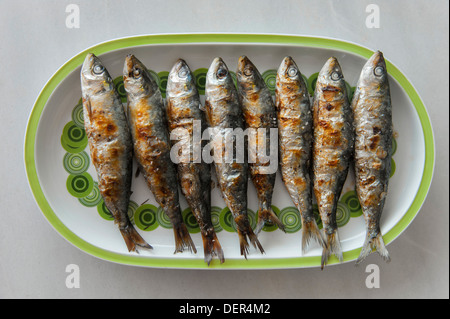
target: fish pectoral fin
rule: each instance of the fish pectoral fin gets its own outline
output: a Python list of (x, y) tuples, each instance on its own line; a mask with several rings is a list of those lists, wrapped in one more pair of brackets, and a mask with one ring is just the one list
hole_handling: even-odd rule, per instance
[(92, 114), (92, 110), (90, 100), (89, 98), (85, 99), (84, 98), (83, 102), (85, 105), (88, 112), (88, 114), (89, 120), (91, 118)]

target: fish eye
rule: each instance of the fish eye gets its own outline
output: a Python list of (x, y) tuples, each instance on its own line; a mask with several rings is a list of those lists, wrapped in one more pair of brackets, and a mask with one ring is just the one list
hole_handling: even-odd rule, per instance
[(384, 68), (381, 66), (377, 66), (374, 70), (374, 74), (377, 76), (379, 76), (383, 75), (384, 71)]
[(184, 69), (183, 69), (179, 71), (178, 76), (181, 78), (185, 78), (187, 75), (187, 71)]
[(95, 64), (93, 68), (93, 72), (96, 74), (101, 74), (104, 70), (104, 69), (103, 65), (99, 64)]
[(137, 78), (138, 77), (141, 75), (141, 70), (137, 68), (136, 67), (133, 71), (133, 76)]
[(288, 70), (288, 75), (291, 77), (295, 77), (297, 74), (298, 73), (296, 68), (292, 67), (291, 66)]
[(217, 77), (220, 78), (224, 78), (227, 74), (228, 73), (226, 69), (222, 68), (219, 68), (217, 72)]
[(249, 76), (253, 75), (252, 74), (252, 72), (251, 67), (245, 67), (243, 71), (244, 75)]
[(336, 81), (340, 79), (340, 74), (337, 72), (333, 72), (331, 75), (331, 79), (334, 81)]

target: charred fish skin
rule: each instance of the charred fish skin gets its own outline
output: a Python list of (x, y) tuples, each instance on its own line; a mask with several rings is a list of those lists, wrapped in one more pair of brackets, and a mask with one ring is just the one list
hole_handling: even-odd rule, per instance
[[(211, 140), (215, 141), (228, 138), (230, 133), (229, 131), (237, 128), (244, 129), (244, 124), (242, 112), (238, 97), (238, 94), (231, 75), (225, 62), (218, 56), (213, 61), (207, 73), (205, 88), (205, 108), (207, 120), (212, 132)], [(247, 258), (249, 246), (247, 237), (255, 248), (258, 247), (262, 254), (264, 251), (256, 235), (253, 231), (248, 218), (247, 205), (248, 167), (246, 160), (242, 161), (237, 160), (236, 155), (236, 138), (232, 135), (233, 143), (233, 157), (232, 161), (214, 161), (214, 165), (216, 170), (216, 174), (224, 200), (231, 212), (237, 227), (237, 231), (240, 243), (240, 254)], [(225, 143), (221, 143), (222, 158), (225, 158)]]
[(179, 203), (178, 181), (176, 168), (170, 157), (171, 144), (168, 131), (166, 114), (163, 100), (158, 86), (142, 62), (133, 55), (128, 55), (125, 60), (123, 73), (124, 85), (127, 96), (127, 112), (135, 158), (146, 181), (156, 200), (170, 219), (173, 226), (175, 241), (175, 253), (182, 252), (186, 248), (195, 253), (196, 249), (185, 224), (183, 220)]
[(311, 240), (318, 242), (322, 247), (325, 245), (315, 219), (312, 203), (312, 186), (310, 173), (312, 160), (313, 126), (313, 116), (311, 108), (310, 98), (306, 84), (298, 67), (292, 57), (287, 56), (282, 61), (277, 71), (276, 86), (276, 102), (278, 122), (279, 142), (279, 162), (282, 179), (291, 198), (300, 213), (302, 224), (302, 250), (305, 254)]
[(122, 103), (114, 85), (111, 77), (99, 58), (90, 52), (86, 57), (81, 70), (81, 84), (85, 129), (88, 139), (91, 159), (97, 173), (99, 190), (106, 206), (112, 214), (127, 245), (128, 251), (137, 251), (137, 246), (149, 249), (153, 248), (136, 232), (128, 217), (128, 208), (131, 192), (132, 166), (132, 143), (130, 133)]
[(313, 108), (314, 130), (313, 157), (314, 191), (323, 225), (324, 237), (326, 244), (322, 254), (322, 269), (331, 254), (335, 254), (341, 262), (343, 258), (337, 228), (336, 216), (337, 204), (347, 177), (350, 162), (353, 155), (354, 140), (353, 117), (352, 110), (348, 99), (345, 82), (341, 67), (335, 57), (330, 57), (319, 73), (314, 94)]
[(380, 221), (387, 194), (391, 167), (393, 129), (390, 90), (386, 65), (382, 52), (376, 51), (363, 67), (352, 102), (354, 117), (355, 135), (355, 163), (356, 191), (361, 205), (365, 220), (367, 233), (361, 253), (356, 263), (360, 264), (375, 248), (385, 261), (390, 261), (390, 257), (383, 240), (380, 228)]
[[(218, 257), (221, 263), (225, 261), (223, 252), (212, 223), (211, 216), (211, 166), (196, 156), (200, 156), (202, 148), (201, 141), (194, 141), (194, 132), (196, 123), (200, 123), (201, 133), (207, 128), (206, 120), (204, 112), (200, 110), (201, 104), (200, 97), (195, 82), (194, 76), (186, 62), (180, 58), (174, 65), (169, 73), (166, 91), (166, 109), (168, 120), (169, 132), (173, 133), (180, 134), (188, 134), (187, 139), (189, 147), (189, 158), (185, 161), (180, 161), (177, 166), (181, 189), (199, 225), (203, 241), (205, 262), (209, 265), (214, 254)], [(195, 142), (200, 145), (194, 145)]]
[[(253, 148), (257, 147), (261, 151), (260, 145), (265, 144), (264, 148), (267, 152), (270, 148), (270, 128), (277, 128), (277, 114), (275, 105), (270, 92), (256, 66), (245, 56), (240, 56), (238, 63), (238, 68), (236, 74), (239, 99), (242, 106), (246, 129), (266, 129), (265, 140), (260, 140), (256, 137), (255, 146), (250, 145), (251, 141), (249, 143), (249, 148)], [(258, 155), (254, 163), (249, 163), (250, 176), (256, 189), (259, 202), (258, 217), (258, 223), (254, 233), (258, 234), (266, 222), (275, 223), (281, 230), (285, 231), (284, 226), (273, 211), (271, 205), (276, 176), (276, 168), (274, 172), (264, 171), (270, 163), (262, 163)]]

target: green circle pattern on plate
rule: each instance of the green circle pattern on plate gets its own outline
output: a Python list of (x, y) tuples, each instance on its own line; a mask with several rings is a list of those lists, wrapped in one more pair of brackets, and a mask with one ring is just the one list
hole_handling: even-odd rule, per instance
[(204, 68), (199, 68), (193, 72), (194, 78), (195, 76), (195, 81), (197, 89), (200, 95), (204, 95), (205, 93), (206, 76), (208, 71), (208, 69)]
[(221, 212), (220, 215), (220, 224), (224, 230), (225, 230), (228, 232), (235, 232), (236, 230), (234, 219), (231, 212), (228, 207), (224, 207)]
[(158, 75), (159, 74), (154, 71), (149, 69), (147, 69), (147, 70), (153, 79), (157, 84), (159, 87), (160, 83), (160, 79)]
[(157, 208), (157, 212), (156, 216), (158, 224), (164, 228), (169, 229), (170, 229), (173, 227), (171, 222), (169, 218), (161, 206)]
[(281, 221), (285, 227), (286, 234), (287, 233), (294, 233), (298, 231), (302, 228), (302, 224), (300, 214), (297, 208), (295, 207), (285, 207), (280, 211), (280, 215), (279, 216)]
[(115, 87), (121, 99), (122, 103), (126, 103), (127, 101), (127, 97), (125, 87), (124, 88), (123, 76), (117, 76), (113, 81)]
[(82, 198), (88, 196), (91, 192), (95, 183), (89, 173), (86, 172), (81, 174), (70, 174), (66, 182), (67, 189), (71, 195), (77, 198)]
[(337, 225), (338, 227), (342, 227), (346, 225), (349, 221), (351, 216), (350, 217), (350, 212), (348, 208), (344, 203), (340, 202), (338, 202), (336, 213), (336, 219)]
[(94, 207), (98, 205), (102, 200), (102, 198), (98, 187), (98, 183), (94, 181), (94, 185), (90, 194), (82, 198), (80, 198), (78, 199), (81, 204), (87, 207)]
[(66, 153), (63, 158), (63, 165), (66, 171), (70, 174), (80, 174), (86, 172), (89, 167), (90, 163), (89, 155), (84, 151), (82, 151), (78, 153)]
[(310, 96), (313, 96), (314, 94), (316, 84), (319, 72), (317, 72), (309, 76), (308, 81), (307, 80), (308, 85), (307, 85)]
[(262, 75), (261, 75), (264, 81), (272, 95), (276, 94), (275, 93), (276, 85), (276, 80), (277, 70), (273, 69), (269, 69), (262, 73)]
[(398, 145), (396, 139), (397, 138), (392, 138), (392, 156), (396, 153)]
[(165, 98), (166, 96), (166, 91), (168, 79), (169, 72), (167, 71), (162, 71), (157, 74), (159, 79), (159, 86), (162, 97)]
[(196, 233), (200, 232), (200, 228), (196, 219), (190, 207), (188, 207), (182, 211), (182, 216), (185, 223), (190, 234), (191, 233)]
[(78, 126), (73, 121), (69, 121), (64, 127), (61, 137), (61, 145), (67, 152), (72, 153), (78, 153), (85, 149), (88, 143), (87, 137), (84, 129)]
[(313, 211), (316, 221), (316, 223), (319, 229), (322, 229), (323, 227), (322, 221), (320, 215), (319, 209), (317, 204), (313, 204)]
[(110, 221), (114, 220), (114, 218), (113, 216), (106, 206), (103, 200), (101, 200), (97, 206), (97, 211), (100, 216), (104, 219)]
[(220, 214), (222, 209), (221, 208), (216, 206), (212, 206), (211, 209), (211, 219), (215, 232), (217, 232), (217, 233), (223, 230), (223, 228), (220, 222)]
[(79, 127), (83, 129), (84, 129), (84, 124), (83, 105), (82, 103), (78, 103), (74, 108), (72, 111), (71, 117), (73, 122)]
[(134, 215), (134, 221), (137, 227), (142, 230), (145, 231), (151, 231), (157, 228), (159, 225), (157, 221), (157, 207), (151, 204), (145, 204), (140, 206), (135, 210)]
[(363, 214), (362, 210), (356, 191), (353, 190), (346, 193), (341, 197), (340, 202), (341, 202), (346, 205), (346, 206), (349, 210), (351, 218), (352, 217), (358, 217), (362, 215)]
[(128, 209), (127, 213), (131, 223), (134, 224), (135, 224), (134, 219), (135, 213), (139, 206), (137, 203), (131, 200), (129, 202)]
[(391, 163), (390, 167), (391, 171), (390, 172), (390, 177), (394, 177), (393, 176), (395, 173), (396, 168), (396, 164), (393, 158), (391, 158)]

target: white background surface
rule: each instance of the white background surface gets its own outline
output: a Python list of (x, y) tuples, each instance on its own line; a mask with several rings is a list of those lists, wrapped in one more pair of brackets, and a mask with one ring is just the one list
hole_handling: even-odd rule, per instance
[[(0, 226), (0, 298), (314, 298), (449, 298), (449, 292), (449, 183), (449, 122), (449, 57), (448, 0), (420, 1), (242, 1), (191, 0), (177, 1), (24, 1), (0, 0), (0, 7), (0, 94), (3, 98), (0, 114), (0, 135), (4, 144), (0, 166), (0, 211), (2, 219)], [(323, 271), (316, 269), (223, 271), (151, 269), (118, 265), (89, 256), (66, 241), (53, 229), (40, 212), (29, 189), (23, 162), (23, 140), (29, 113), (40, 91), (52, 74), (65, 62), (79, 52), (97, 43), (120, 37), (145, 34), (190, 32), (277, 33), (334, 37), (383, 51), (386, 57), (402, 70), (419, 92), (427, 108), (434, 128), (436, 148), (436, 164), (434, 177), (429, 194), (420, 212), (409, 228), (389, 246), (392, 262), (386, 265), (377, 254), (370, 255), (362, 266), (356, 267), (351, 263), (328, 267)], [(66, 28), (66, 6), (72, 2), (80, 6), (80, 29)], [(367, 29), (366, 24), (366, 5), (376, 3), (380, 9), (380, 29)], [(80, 267), (80, 289), (66, 288), (66, 267), (71, 263)], [(368, 289), (365, 282), (368, 275), (365, 271), (368, 264), (377, 264), (380, 269), (380, 288)]]

